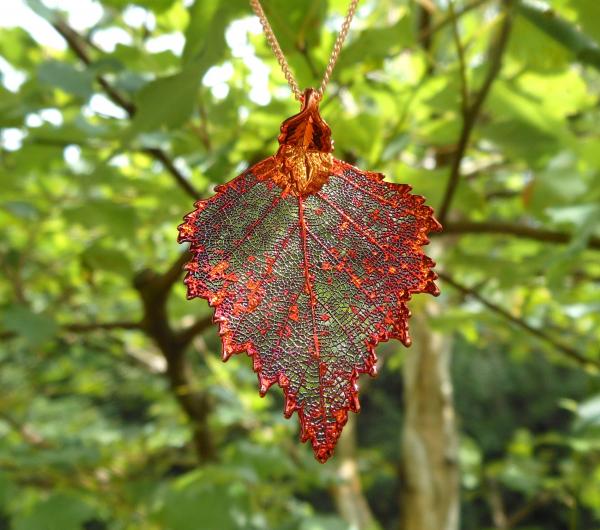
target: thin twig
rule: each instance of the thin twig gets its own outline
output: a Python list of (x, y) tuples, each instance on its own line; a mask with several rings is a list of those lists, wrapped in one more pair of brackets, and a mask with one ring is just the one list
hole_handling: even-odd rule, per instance
[(487, 308), (497, 314), (501, 316), (523, 330), (552, 346), (559, 352), (569, 358), (586, 367), (593, 367), (600, 370), (600, 361), (588, 358), (574, 348), (557, 340), (542, 330), (532, 326), (500, 306), (490, 301), (484, 297), (476, 290), (466, 286), (458, 282), (451, 276), (444, 272), (438, 272), (439, 277), (448, 284), (465, 295), (474, 298)]
[[(87, 43), (83, 37), (66, 23), (62, 20), (55, 20), (53, 26), (65, 40), (69, 47), (82, 62), (87, 66), (92, 65), (92, 60), (87, 50)], [(156, 148), (148, 148), (143, 151), (148, 154), (161, 163), (166, 170), (172, 175), (179, 186), (189, 195), (196, 200), (201, 197), (200, 193), (177, 168), (172, 160), (162, 149)], [(134, 103), (128, 100), (106, 80), (105, 76), (97, 75), (96, 79), (110, 99), (116, 104), (125, 110), (130, 118), (134, 117), (136, 110)]]
[(163, 273), (161, 277), (161, 281), (162, 289), (166, 292), (178, 281), (182, 274), (184, 266), (191, 258), (191, 254), (186, 250), (180, 254), (167, 270)]
[(552, 495), (548, 492), (542, 492), (532, 498), (531, 500), (508, 517), (506, 528), (510, 529), (515, 527), (532, 514), (536, 510), (552, 501)]
[[(86, 40), (63, 20), (58, 19), (53, 22), (53, 26), (65, 40), (70, 48), (75, 54), (86, 66), (90, 66), (93, 62), (87, 51), (88, 44)], [(112, 101), (125, 110), (130, 117), (134, 115), (136, 111), (135, 105), (123, 96), (102, 76), (98, 74), (97, 80)]]
[(23, 266), (23, 258), (24, 254), (19, 255), (19, 264), (15, 267), (9, 266), (3, 257), (0, 261), (0, 266), (11, 286), (14, 293), (15, 300), (22, 305), (27, 305), (27, 297), (21, 273)]
[(309, 70), (310, 70), (312, 76), (315, 81), (315, 83), (319, 76), (319, 71), (318, 71), (314, 62), (304, 42), (302, 45), (300, 43), (296, 43), (296, 49), (303, 57)]
[[(141, 323), (126, 323), (127, 328), (140, 329), (153, 340), (165, 358), (167, 365), (165, 374), (175, 397), (193, 425), (193, 435), (196, 452), (200, 461), (204, 462), (215, 459), (217, 454), (208, 424), (208, 419), (212, 409), (210, 395), (206, 392), (197, 388), (191, 367), (186, 357), (186, 348), (195, 335), (203, 331), (210, 324), (201, 319), (189, 328), (180, 331), (173, 329), (169, 321), (167, 310), (167, 302), (170, 290), (181, 274), (183, 265), (189, 258), (187, 253), (182, 253), (163, 275), (148, 270), (142, 271), (135, 277), (134, 286), (138, 291), (142, 302), (144, 315)], [(200, 194), (177, 168), (172, 160), (162, 149), (149, 148), (144, 151), (161, 163), (185, 192), (195, 199), (200, 198)], [(91, 65), (92, 61), (87, 52), (85, 40), (74, 30), (63, 21), (54, 22), (54, 27), (66, 40), (70, 48), (85, 65)], [(119, 93), (103, 76), (99, 75), (97, 80), (111, 100), (123, 108), (131, 118), (136, 112), (135, 105)], [(66, 326), (74, 331), (84, 331), (90, 326), (82, 324)], [(110, 323), (99, 326), (95, 324), (95, 329), (114, 329), (120, 326)]]
[(199, 333), (207, 327), (196, 326), (180, 331), (175, 330), (170, 323), (167, 312), (167, 300), (173, 282), (181, 271), (182, 256), (162, 276), (150, 270), (144, 270), (135, 277), (134, 284), (142, 301), (144, 314), (142, 325), (145, 333), (151, 337), (163, 355), (167, 363), (166, 376), (175, 397), (192, 424), (195, 449), (200, 463), (217, 459), (217, 452), (208, 422), (212, 409), (211, 396), (205, 391), (199, 388), (195, 381), (192, 368), (186, 356), (186, 350), (189, 342), (195, 333)]
[[(444, 226), (444, 231), (439, 233), (432, 233), (431, 236), (436, 237), (458, 234), (487, 234), (510, 235), (521, 238), (556, 244), (568, 244), (573, 238), (572, 234), (549, 229), (531, 227), (526, 225), (491, 221), (484, 222), (462, 221), (449, 221)], [(592, 236), (587, 240), (587, 248), (595, 250), (600, 250), (600, 237)]]
[(162, 164), (165, 169), (171, 174), (179, 186), (191, 197), (196, 200), (200, 198), (201, 194), (177, 168), (171, 158), (160, 148), (146, 148), (144, 151)]
[[(419, 2), (415, 7), (417, 23), (419, 32), (418, 31), (417, 41), (420, 46), (429, 59), (430, 55), (433, 37), (433, 33), (431, 32), (432, 24), (432, 20), (435, 12), (430, 7), (432, 6), (426, 6)], [(433, 61), (428, 61), (428, 68), (433, 67)]]
[(457, 11), (454, 15), (450, 13), (444, 18), (437, 23), (428, 28), (423, 29), (419, 34), (419, 39), (421, 40), (429, 37), (442, 29), (449, 24), (455, 19), (457, 19), (488, 2), (490, 0), (476, 0)]
[(197, 321), (179, 333), (179, 340), (185, 345), (189, 344), (195, 337), (201, 334), (208, 329), (213, 322), (213, 316), (209, 316), (197, 320)]
[(494, 527), (498, 530), (508, 530), (508, 517), (505, 510), (504, 501), (500, 487), (496, 479), (489, 479), (487, 485), (488, 494), (487, 497), (488, 503), (490, 507)]
[(454, 158), (442, 203), (437, 216), (439, 221), (444, 224), (453, 198), (459, 182), (462, 161), (466, 153), (474, 127), (478, 119), (482, 106), (488, 95), (491, 87), (501, 70), (503, 54), (507, 44), (512, 22), (512, 17), (510, 11), (510, 0), (504, 1), (508, 7), (504, 15), (504, 19), (496, 37), (490, 47), (487, 58), (489, 65), (487, 73), (480, 89), (475, 95), (464, 116), (463, 124), (457, 146), (456, 154)]
[(463, 121), (466, 121), (469, 109), (470, 97), (467, 76), (465, 54), (465, 50), (462, 42), (460, 36), (454, 3), (454, 0), (449, 0), (448, 8), (452, 17), (452, 31), (457, 53), (459, 64), (460, 83), (461, 91), (461, 106)]
[(83, 332), (81, 333), (103, 330), (103, 331), (122, 330), (138, 330), (142, 328), (140, 322), (130, 321), (114, 321), (116, 322), (84, 323), (73, 323), (63, 326), (63, 329), (73, 332)]
[(8, 425), (16, 432), (17, 432), (26, 443), (37, 448), (50, 448), (51, 444), (34, 429), (31, 425), (17, 421), (10, 413), (2, 411), (4, 412), (0, 412), (0, 420), (4, 421)]
[(209, 132), (208, 127), (208, 117), (206, 109), (203, 101), (200, 97), (198, 100), (198, 109), (200, 117), (200, 121), (198, 126), (193, 126), (192, 128), (196, 133), (199, 137), (205, 148), (207, 152), (211, 152), (213, 150), (212, 143)]
[[(141, 323), (133, 321), (116, 321), (114, 322), (82, 323), (70, 323), (59, 326), (59, 330), (76, 333), (85, 333), (99, 331), (130, 330), (141, 330)], [(4, 331), (0, 333), (0, 340), (11, 340), (19, 335), (13, 331)]]

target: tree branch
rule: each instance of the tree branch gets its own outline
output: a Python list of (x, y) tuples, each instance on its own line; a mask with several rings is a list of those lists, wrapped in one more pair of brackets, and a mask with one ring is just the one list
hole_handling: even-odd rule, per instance
[(213, 317), (211, 316), (198, 319), (197, 321), (187, 328), (183, 330), (179, 333), (179, 339), (183, 344), (187, 346), (196, 336), (201, 334), (208, 329), (213, 322)]
[(552, 500), (552, 496), (547, 492), (541, 492), (533, 498), (527, 503), (511, 515), (508, 518), (506, 526), (507, 529), (513, 528), (520, 524), (524, 520), (536, 510), (547, 504)]
[(466, 286), (458, 282), (451, 276), (444, 272), (438, 272), (439, 277), (455, 289), (467, 296), (474, 298), (487, 308), (515, 325), (530, 334), (545, 342), (555, 348), (558, 352), (584, 366), (591, 367), (600, 368), (600, 361), (588, 358), (574, 348), (557, 340), (542, 330), (532, 326), (523, 320), (513, 315), (505, 309), (483, 297), (477, 290)]
[(142, 150), (161, 163), (166, 170), (171, 174), (179, 186), (192, 198), (198, 200), (201, 196), (200, 192), (196, 189), (176, 166), (169, 156), (160, 148), (147, 148)]
[[(127, 329), (142, 329), (156, 344), (166, 360), (167, 366), (166, 374), (175, 397), (193, 425), (194, 431), (194, 442), (199, 461), (215, 460), (216, 453), (208, 427), (208, 418), (212, 407), (208, 394), (194, 388), (192, 371), (185, 355), (186, 347), (192, 339), (210, 324), (204, 319), (200, 320), (185, 330), (175, 331), (170, 325), (167, 312), (167, 301), (170, 290), (181, 274), (184, 263), (189, 259), (189, 254), (184, 251), (165, 273), (161, 275), (149, 270), (141, 271), (134, 280), (134, 286), (139, 292), (145, 315), (140, 323), (127, 323)], [(85, 39), (62, 20), (56, 20), (52, 25), (66, 41), (69, 47), (86, 66), (90, 66), (92, 62)], [(163, 150), (156, 148), (148, 148), (143, 151), (158, 161), (174, 178), (176, 182), (187, 194), (196, 199), (200, 198), (200, 194), (177, 168), (172, 160)], [(116, 90), (102, 75), (98, 75), (97, 80), (110, 99), (125, 110), (130, 118), (135, 116), (136, 106)], [(85, 331), (89, 326), (81, 324), (68, 326), (74, 331)], [(114, 324), (104, 324), (98, 329), (116, 329)]]
[(508, 530), (508, 517), (505, 509), (504, 500), (496, 479), (489, 479), (487, 486), (488, 493), (487, 496), (488, 503), (490, 508), (494, 527), (499, 530)]
[(170, 289), (175, 282), (179, 279), (183, 271), (185, 264), (191, 259), (191, 255), (188, 250), (184, 250), (162, 276), (162, 285), (163, 289)]
[(343, 434), (338, 442), (336, 449), (336, 456), (337, 466), (335, 470), (336, 480), (332, 484), (330, 488), (332, 498), (341, 517), (350, 525), (357, 530), (377, 530), (381, 528), (371, 510), (361, 482), (360, 470), (356, 448), (357, 442), (356, 438), (357, 418), (356, 414), (350, 414)]
[(139, 273), (134, 280), (134, 286), (138, 290), (143, 304), (144, 312), (142, 327), (146, 334), (151, 337), (165, 358), (167, 365), (166, 373), (172, 392), (193, 426), (195, 448), (199, 461), (204, 462), (216, 460), (216, 451), (208, 425), (208, 421), (212, 406), (209, 394), (196, 388), (193, 378), (193, 373), (185, 354), (187, 345), (193, 336), (191, 329), (196, 333), (200, 332), (200, 326), (193, 325), (188, 329), (177, 332), (171, 327), (167, 312), (167, 299), (172, 285), (181, 270), (182, 255), (162, 276), (148, 269)]
[[(84, 333), (104, 330), (109, 331), (122, 329), (123, 330), (137, 330), (141, 329), (141, 323), (132, 321), (116, 321), (114, 322), (82, 323), (72, 323), (59, 326), (63, 330), (78, 333)], [(0, 333), (0, 340), (7, 340), (15, 338), (18, 334), (12, 331), (4, 331)]]
[(488, 2), (490, 0), (474, 0), (474, 1), (460, 9), (454, 14), (450, 13), (440, 21), (428, 28), (422, 28), (419, 33), (418, 37), (420, 41), (429, 37), (442, 29), (447, 25), (453, 22), (453, 20), (457, 19)]
[[(123, 321), (92, 323), (72, 323), (61, 326), (62, 330), (80, 333), (92, 332), (100, 330), (109, 331), (120, 329), (142, 331), (153, 340), (161, 352), (167, 364), (166, 375), (176, 398), (193, 425), (194, 433), (194, 442), (199, 460), (203, 462), (216, 459), (216, 452), (208, 427), (208, 419), (212, 406), (209, 395), (205, 392), (194, 389), (193, 375), (185, 354), (185, 350), (193, 338), (207, 329), (212, 322), (212, 317), (207, 317), (200, 319), (190, 326), (180, 331), (174, 331), (169, 322), (167, 312), (167, 300), (172, 286), (181, 275), (183, 265), (189, 258), (189, 254), (184, 251), (162, 275), (149, 270), (143, 271), (136, 276), (134, 284), (140, 295), (144, 310), (144, 316), (141, 322)], [(0, 339), (9, 339), (18, 335), (12, 331), (0, 332)]]
[(357, 460), (357, 441), (356, 437), (357, 421), (357, 415), (350, 414), (344, 432), (337, 445), (336, 452), (337, 467), (335, 471), (337, 480), (333, 481), (330, 490), (338, 512), (344, 520), (358, 530), (377, 530), (381, 529), (371, 510), (362, 485), (359, 464)]
[(461, 110), (463, 118), (463, 124), (468, 118), (470, 96), (467, 77), (465, 50), (461, 40), (458, 25), (458, 18), (457, 18), (454, 4), (454, 0), (449, 0), (448, 6), (452, 19), (452, 31), (458, 58), (459, 64), (461, 95)]
[[(58, 19), (53, 22), (53, 26), (56, 30), (65, 40), (72, 51), (86, 66), (90, 66), (93, 62), (87, 50), (88, 44), (85, 39), (65, 22), (62, 20)], [(156, 148), (148, 148), (143, 151), (148, 154), (161, 163), (166, 170), (171, 174), (179, 186), (190, 196), (195, 199), (199, 199), (201, 195), (198, 191), (177, 168), (171, 159), (162, 149)], [(105, 77), (97, 74), (96, 79), (110, 99), (116, 104), (125, 110), (131, 119), (135, 114), (136, 110), (134, 103), (128, 100), (107, 81)]]
[[(488, 71), (481, 87), (464, 113), (463, 124), (457, 146), (457, 150), (452, 165), (447, 185), (442, 202), (437, 215), (439, 221), (444, 225), (453, 198), (460, 179), (461, 164), (467, 150), (474, 127), (478, 119), (482, 106), (488, 95), (491, 87), (501, 70), (503, 54), (507, 44), (512, 22), (511, 14), (507, 11), (504, 15), (504, 19), (496, 37), (491, 45), (487, 55)], [(504, 0), (505, 4), (510, 8), (510, 0)]]
[[(86, 66), (90, 66), (93, 62), (87, 51), (88, 44), (84, 38), (63, 20), (57, 18), (52, 25), (56, 30), (65, 40), (70, 48), (75, 54)], [(97, 80), (112, 101), (125, 110), (130, 117), (134, 115), (136, 111), (135, 105), (124, 97), (105, 80), (104, 76), (98, 75)]]
[[(532, 227), (522, 224), (514, 224), (510, 223), (489, 221), (485, 222), (463, 221), (450, 221), (445, 224), (443, 232), (430, 234), (433, 237), (437, 237), (456, 234), (489, 234), (510, 235), (525, 239), (529, 239), (543, 242), (561, 244), (567, 244), (572, 240), (573, 235), (566, 232), (562, 232), (548, 229)], [(596, 250), (600, 250), (600, 237), (591, 236), (588, 240), (588, 248)]]
[(133, 321), (114, 321), (116, 322), (82, 323), (72, 323), (63, 326), (63, 329), (73, 332), (82, 332), (82, 333), (102, 330), (109, 331), (121, 329), (124, 330), (137, 330), (141, 329), (141, 323)]
[[(422, 48), (426, 55), (430, 55), (433, 34), (432, 29), (432, 24), (433, 12), (421, 3), (417, 3), (415, 7), (417, 12), (416, 15), (418, 27), (419, 30), (417, 40), (421, 48)], [(430, 71), (432, 67), (432, 63), (428, 61), (428, 68)]]
[(14, 431), (18, 433), (25, 442), (33, 447), (46, 449), (51, 447), (51, 444), (28, 424), (19, 422), (10, 414), (6, 412), (0, 412), (0, 420), (4, 422), (11, 427)]
[(318, 83), (319, 77), (319, 72), (316, 67), (314, 62), (306, 46), (306, 43), (302, 43), (296, 42), (295, 47), (298, 52), (302, 55), (305, 61), (307, 66), (310, 71), (315, 83)]

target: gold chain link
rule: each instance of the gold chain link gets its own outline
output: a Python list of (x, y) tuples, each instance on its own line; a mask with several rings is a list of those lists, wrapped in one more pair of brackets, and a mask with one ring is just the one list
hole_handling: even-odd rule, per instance
[[(250, 0), (250, 4), (260, 21), (269, 44), (273, 52), (296, 99), (301, 100), (303, 95), (293, 74), (259, 0)], [(320, 86), (316, 93), (317, 97), (321, 100), (329, 82), (343, 45), (349, 30), (351, 22), (356, 12), (357, 6), (359, 0), (351, 0), (348, 10), (339, 33), (334, 44), (329, 61), (327, 66)]]

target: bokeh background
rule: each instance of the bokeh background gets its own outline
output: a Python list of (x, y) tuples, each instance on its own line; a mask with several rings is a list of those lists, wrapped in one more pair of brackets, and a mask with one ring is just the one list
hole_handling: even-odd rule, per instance
[[(435, 207), (446, 228), (428, 247), (439, 266), (441, 297), (419, 296), (411, 303), (413, 346), (408, 350), (395, 343), (380, 345), (380, 377), (361, 379), (362, 413), (352, 417), (333, 459), (320, 466), (308, 446), (299, 444), (297, 419), (283, 420), (281, 391), (274, 387), (263, 400), (246, 355), (221, 363), (219, 341), (205, 301), (186, 301), (180, 270), (187, 256), (176, 243), (177, 226), (194, 201), (275, 150), (279, 124), (298, 110), (246, 0), (1, 0), (0, 5), (0, 337), (0, 530), (226, 530), (230, 529), (583, 530), (600, 529), (600, 74), (600, 3), (596, 0), (363, 0), (321, 109), (333, 132), (338, 157), (411, 185)], [(265, 9), (302, 88), (318, 84), (347, 5), (347, 0), (264, 0)]]

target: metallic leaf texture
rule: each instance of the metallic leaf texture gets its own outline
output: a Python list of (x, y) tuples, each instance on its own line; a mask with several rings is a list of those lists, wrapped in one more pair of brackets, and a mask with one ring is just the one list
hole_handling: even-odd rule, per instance
[(362, 373), (376, 374), (376, 344), (394, 338), (409, 346), (407, 303), (412, 294), (424, 292), (438, 295), (432, 261), (420, 248), (428, 242), (428, 232), (442, 229), (422, 197), (409, 193), (411, 187), (383, 181), (383, 175), (360, 170), (331, 156), (332, 145), (328, 128), (318, 114), (317, 101), (307, 91), (301, 113), (283, 123), (279, 153), (259, 163), (220, 188), (211, 199), (199, 201), (180, 227), (179, 242), (189, 242), (192, 255), (185, 281), (189, 298), (204, 297), (214, 309), (223, 346), (223, 360), (243, 351), (252, 357), (254, 370), (258, 375), (261, 396), (276, 382), (285, 392), (285, 417), (299, 413), (302, 441), (311, 441), (316, 459), (324, 463), (332, 454), (349, 412), (359, 410), (357, 378)]

